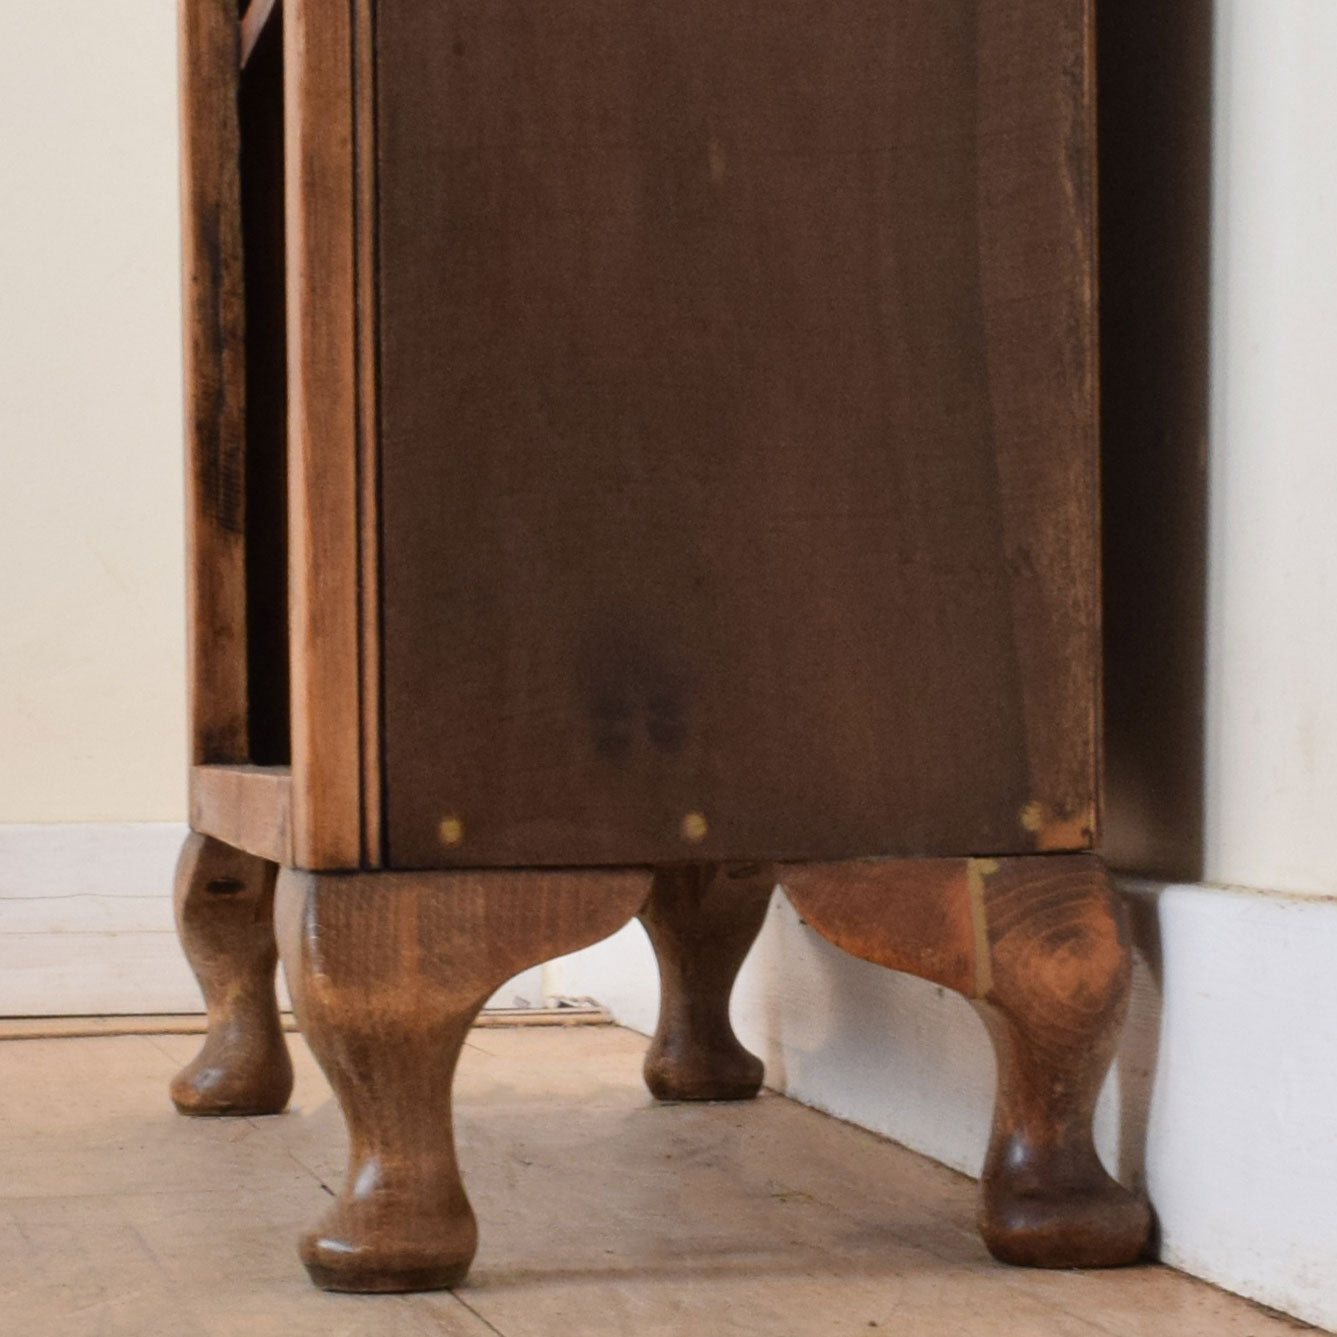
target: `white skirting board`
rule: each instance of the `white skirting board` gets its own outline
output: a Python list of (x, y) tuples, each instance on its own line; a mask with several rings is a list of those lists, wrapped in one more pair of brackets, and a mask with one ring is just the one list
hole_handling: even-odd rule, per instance
[[(196, 1013), (204, 1010), (200, 993), (175, 934), (172, 903), (173, 871), (187, 828), (179, 823), (89, 824), (0, 825), (0, 1017), (86, 1016)], [(490, 999), (489, 1007), (543, 1007), (543, 972), (537, 967), (508, 982)], [(289, 1003), (280, 971), (277, 988), (284, 1007)]]
[[(1159, 1256), (1169, 1264), (1323, 1327), (1337, 1326), (1337, 902), (1218, 888), (1124, 882), (1136, 938), (1134, 994), (1118, 1062), (1102, 1096), (1097, 1122), (1098, 1145), (1109, 1169), (1125, 1182), (1145, 1182), (1159, 1218)], [(778, 894), (734, 994), (733, 1015), (741, 1039), (766, 1060), (768, 1084), (792, 1097), (880, 1133), (974, 1176), (981, 1165), (992, 1112), (994, 1065), (984, 1028), (963, 999), (935, 986), (856, 961), (814, 935)], [(653, 956), (638, 925), (548, 968), (551, 991), (596, 998), (622, 1023), (648, 1034), (654, 1027), (659, 992)]]
[(0, 825), (0, 1016), (30, 1016), (197, 1012), (203, 1009), (199, 990), (175, 937), (172, 903), (173, 870), (187, 829), (180, 823), (91, 824)]

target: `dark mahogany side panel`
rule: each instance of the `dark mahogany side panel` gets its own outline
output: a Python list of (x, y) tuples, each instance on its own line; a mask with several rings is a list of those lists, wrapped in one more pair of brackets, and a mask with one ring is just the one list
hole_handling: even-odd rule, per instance
[(1097, 821), (1097, 602), (1090, 19), (1085, 0), (1033, 0), (1017, 7), (934, 0), (773, 0), (765, 5), (625, 0), (382, 0), (376, 11), (386, 779), (390, 863), (397, 867), (997, 853), (1088, 847)]

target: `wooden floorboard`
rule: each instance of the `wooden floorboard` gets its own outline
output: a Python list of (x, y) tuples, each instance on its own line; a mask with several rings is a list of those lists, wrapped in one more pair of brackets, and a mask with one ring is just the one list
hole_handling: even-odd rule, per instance
[(456, 1295), (369, 1298), (325, 1295), (310, 1288), (294, 1254), (295, 1237), (323, 1210), (345, 1165), (346, 1147), (338, 1110), (308, 1052), (295, 1041), (297, 1083), (292, 1110), (282, 1117), (194, 1122), (173, 1114), (166, 1083), (199, 1042), (189, 1035), (138, 1035), (0, 1044), (0, 1274), (5, 1280), (5, 1330), (54, 1337), (269, 1337), (622, 1337), (895, 1333), (897, 1337), (1274, 1337), (1299, 1326), (1157, 1265), (1104, 1273), (1037, 1273), (1002, 1267), (989, 1260), (972, 1229), (974, 1184), (902, 1148), (772, 1094), (746, 1105), (655, 1105), (640, 1084), (644, 1039), (612, 1026), (567, 1030), (493, 1029), (470, 1036), (456, 1083), (459, 1139), (468, 1187), (482, 1225), (482, 1244), (469, 1284)]

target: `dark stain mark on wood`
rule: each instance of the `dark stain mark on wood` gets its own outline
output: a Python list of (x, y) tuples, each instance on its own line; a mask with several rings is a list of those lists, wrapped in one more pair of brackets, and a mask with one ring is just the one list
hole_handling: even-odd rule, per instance
[[(244, 441), (229, 419), (228, 380), (221, 374), (208, 380), (207, 393), (197, 394), (195, 441), (208, 444), (196, 454), (199, 488), (206, 515), (229, 535), (243, 534), (245, 509)], [(220, 220), (209, 214), (199, 220), (199, 240), (209, 273), (210, 316), (221, 366), (227, 355), (229, 332), (225, 303), (230, 299), (224, 280)]]
[(606, 627), (597, 633), (585, 653), (579, 688), (586, 705), (594, 750), (603, 760), (625, 762), (637, 747), (647, 743), (655, 753), (675, 757), (686, 747), (689, 735), (689, 694), (685, 675), (666, 661), (663, 652), (655, 653), (651, 640), (627, 625), (617, 629)]

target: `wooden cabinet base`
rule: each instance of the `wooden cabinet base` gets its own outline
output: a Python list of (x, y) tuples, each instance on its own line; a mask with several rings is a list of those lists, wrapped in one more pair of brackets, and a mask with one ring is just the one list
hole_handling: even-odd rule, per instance
[(777, 876), (806, 923), (841, 948), (876, 963), (927, 978), (965, 994), (982, 1015), (998, 1054), (999, 1095), (981, 1190), (980, 1230), (992, 1254), (1005, 1262), (1040, 1267), (1115, 1266), (1140, 1257), (1151, 1226), (1148, 1204), (1107, 1176), (1092, 1146), (1091, 1117), (1123, 1017), (1130, 977), (1124, 914), (1097, 858), (1081, 855), (789, 865), (687, 865), (655, 870), (528, 870), (332, 873), (281, 870), (274, 893), (275, 865), (193, 834), (182, 855), (177, 898), (181, 934), (210, 1006), (210, 1030), (203, 1052), (173, 1085), (173, 1099), (186, 1113), (259, 1113), (283, 1108), (292, 1080), (273, 999), (275, 944), (268, 913), (272, 902), (280, 952), (302, 1030), (342, 1106), (349, 1130), (350, 1158), (345, 1185), (324, 1219), (302, 1242), (301, 1255), (315, 1284), (331, 1290), (385, 1292), (448, 1288), (463, 1281), (477, 1246), (477, 1224), (460, 1178), (452, 1130), (451, 1093), (456, 1063), (469, 1027), (491, 992), (522, 969), (600, 940), (639, 914), (656, 951), (662, 978), (661, 1019), (644, 1068), (651, 1093), (665, 1100), (746, 1099), (760, 1088), (763, 1064), (740, 1044), (729, 1025), (729, 998), (740, 966), (760, 929)]
[(285, 1108), (293, 1085), (293, 1071), (281, 1027), (275, 995), (277, 956), (273, 923), (276, 865), (206, 836), (192, 832), (186, 840), (178, 864), (174, 899), (178, 934), (205, 998), (208, 1015), (208, 1033), (199, 1055), (177, 1075), (171, 1086), (171, 1097), (180, 1112), (191, 1115), (236, 1116), (274, 1114)]
[(1091, 1110), (1121, 1016), (1129, 966), (1120, 917), (1092, 849), (1102, 806), (1093, 0), (961, 5), (927, 0), (822, 5), (502, 4), (415, 0), (181, 0), (192, 826), (251, 855), (194, 841), (183, 864), (182, 931), (210, 1005), (210, 1042), (175, 1090), (183, 1109), (216, 1113), (279, 1108), (288, 1082), (269, 995), (274, 945), (263, 923), (276, 864), (312, 870), (278, 875), (281, 952), (304, 1031), (343, 1106), (353, 1142), (348, 1184), (303, 1253), (319, 1285), (357, 1291), (450, 1286), (465, 1273), (476, 1237), (449, 1133), (452, 1068), (472, 1016), (508, 975), (643, 917), (663, 975), (663, 1014), (645, 1066), (649, 1088), (663, 1099), (748, 1098), (764, 1075), (729, 1027), (728, 994), (766, 910), (770, 857), (808, 922), (849, 951), (960, 990), (983, 1011), (999, 1053), (1000, 1100), (983, 1193), (983, 1233), (999, 1258), (1050, 1265), (1127, 1262), (1143, 1247), (1148, 1209), (1106, 1177), (1090, 1144)]
[(1050, 1268), (1119, 1266), (1142, 1256), (1152, 1219), (1147, 1201), (1116, 1183), (1102, 1168), (1092, 1142), (1092, 1119), (1099, 1090), (1112, 1060), (1129, 993), (1130, 963), (1126, 917), (1098, 859), (1087, 855), (1053, 855), (992, 860), (877, 861), (785, 867), (780, 879), (799, 914), (830, 941), (859, 957), (939, 983), (968, 996), (988, 1027), (997, 1054), (999, 1082), (992, 1135), (981, 1182), (980, 1230), (991, 1254), (1007, 1263)]

